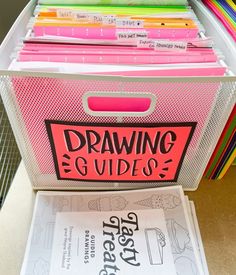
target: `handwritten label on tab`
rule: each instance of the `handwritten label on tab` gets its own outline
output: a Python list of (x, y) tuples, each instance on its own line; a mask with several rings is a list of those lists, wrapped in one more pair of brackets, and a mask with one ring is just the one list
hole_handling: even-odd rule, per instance
[(118, 31), (116, 34), (118, 40), (127, 40), (131, 41), (133, 40), (137, 41), (136, 40), (141, 38), (144, 39), (148, 37), (148, 33), (145, 31)]
[(88, 13), (85, 12), (75, 11), (73, 13), (73, 19), (76, 21), (84, 20), (88, 20)]
[(149, 49), (154, 49), (155, 45), (154, 40), (143, 39), (139, 39), (137, 42), (137, 46), (138, 48)]
[(89, 17), (89, 21), (92, 23), (102, 23), (103, 19), (103, 16), (101, 14), (97, 14), (93, 13), (95, 14), (90, 14)]
[(58, 9), (57, 12), (57, 17), (60, 18), (73, 18), (73, 11), (68, 9)]
[(117, 20), (115, 15), (104, 15), (102, 18), (102, 23), (105, 25), (116, 25), (116, 20)]
[(186, 51), (187, 47), (187, 42), (181, 41), (173, 41), (157, 40), (159, 41), (155, 41), (154, 49), (157, 51)]
[(127, 19), (127, 18), (125, 19), (117, 19), (116, 22), (116, 27), (119, 28), (143, 28), (144, 24), (143, 20)]
[(101, 14), (97, 13), (86, 12), (80, 11), (75, 11), (73, 14), (73, 16), (74, 20), (78, 21), (83, 20), (85, 20), (89, 22), (90, 23), (102, 23), (102, 20), (103, 16)]

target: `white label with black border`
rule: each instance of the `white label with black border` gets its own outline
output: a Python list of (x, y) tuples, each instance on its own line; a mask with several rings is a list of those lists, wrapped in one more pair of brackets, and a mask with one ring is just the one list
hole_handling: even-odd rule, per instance
[(158, 40), (154, 42), (154, 49), (157, 51), (186, 51), (187, 47), (187, 42), (181, 41), (176, 41), (162, 40)]
[(117, 31), (116, 35), (118, 40), (127, 41), (127, 40), (130, 41), (136, 41), (138, 39), (142, 39), (140, 38), (144, 39), (148, 37), (148, 33), (145, 31)]
[(143, 39), (139, 39), (137, 42), (137, 46), (138, 48), (149, 49), (154, 49), (155, 45), (154, 40)]
[(115, 15), (104, 15), (102, 18), (102, 23), (105, 25), (116, 25), (116, 21), (117, 19)]
[(144, 24), (143, 20), (138, 20), (126, 18), (124, 19), (117, 19), (116, 22), (116, 27), (119, 28), (143, 28)]
[(73, 11), (68, 9), (58, 9), (56, 13), (57, 13), (57, 18), (73, 18)]

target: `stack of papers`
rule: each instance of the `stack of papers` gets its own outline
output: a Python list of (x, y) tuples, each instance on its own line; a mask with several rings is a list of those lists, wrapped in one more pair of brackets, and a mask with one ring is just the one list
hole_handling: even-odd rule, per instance
[(203, 2), (217, 17), (225, 27), (234, 40), (236, 41), (236, 5), (235, 1), (231, 0), (203, 0)]
[(205, 172), (205, 177), (209, 179), (222, 179), (223, 177), (226, 173), (228, 169), (233, 162), (236, 157), (236, 107), (235, 105), (228, 120), (223, 131), (215, 149), (212, 155)]
[(193, 202), (188, 200), (180, 186), (133, 191), (103, 192), (47, 192), (43, 191), (37, 193), (35, 208), (21, 275), (32, 274), (58, 275), (71, 274), (141, 274), (192, 275), (209, 274), (208, 271)]
[(28, 25), (29, 31), (22, 44), (17, 46), (16, 51), (13, 55), (13, 60), (9, 70), (16, 70), (93, 74), (128, 76), (222, 76), (227, 73), (227, 67), (223, 60), (222, 54), (215, 48), (211, 39), (205, 36), (203, 28), (190, 6), (188, 6), (185, 0), (177, 1), (172, 0), (146, 1), (131, 1), (104, 1), (87, 1), (55, 1), (41, 0), (36, 7), (33, 15)]
[(39, 0), (40, 5), (41, 4), (59, 4), (57, 3), (69, 5), (70, 4), (78, 4), (83, 5), (81, 4), (90, 5), (105, 5), (103, 4), (110, 5), (127, 5), (129, 6), (146, 5), (186, 5), (187, 1), (188, 0), (55, 0)]

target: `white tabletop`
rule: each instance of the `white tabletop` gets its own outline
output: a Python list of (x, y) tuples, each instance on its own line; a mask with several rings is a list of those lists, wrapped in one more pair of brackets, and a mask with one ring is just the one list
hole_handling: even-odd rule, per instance
[(32, 189), (30, 182), (23, 163), (21, 163), (15, 177), (12, 185), (6, 198), (6, 200), (0, 212), (0, 275), (18, 275), (20, 271), (24, 255), (25, 247), (28, 235), (32, 214), (35, 197), (35, 193)]

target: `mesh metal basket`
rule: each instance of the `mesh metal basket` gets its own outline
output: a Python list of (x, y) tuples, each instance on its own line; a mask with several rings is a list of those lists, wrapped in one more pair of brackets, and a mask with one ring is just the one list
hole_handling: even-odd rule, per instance
[[(174, 184), (182, 184), (185, 189), (191, 190), (196, 189), (219, 136), (235, 101), (235, 77), (209, 78), (132, 78), (72, 75), (27, 73), (12, 72), (11, 74), (1, 76), (1, 93), (22, 155), (34, 187), (40, 189), (83, 189), (138, 188), (160, 186)], [(161, 156), (161, 152), (147, 156), (134, 153), (129, 161), (150, 157), (156, 158), (157, 162), (150, 162), (152, 169), (156, 174), (155, 178), (149, 176), (141, 177), (142, 167), (137, 166), (137, 172), (135, 176), (120, 177), (114, 174), (117, 167), (113, 169), (113, 174), (105, 173), (105, 177), (97, 173), (97, 177), (91, 176), (95, 166), (94, 160), (98, 159), (97, 166), (103, 165), (102, 159), (114, 159), (117, 165), (117, 156), (107, 149), (107, 153), (102, 155), (99, 149), (102, 145), (98, 144), (93, 153), (79, 150), (72, 152), (63, 147), (57, 140), (64, 132), (55, 128), (55, 133), (52, 127), (59, 124), (75, 132), (89, 130), (119, 132), (125, 128), (127, 133), (135, 129), (146, 133), (153, 126), (156, 131), (168, 126), (168, 129), (174, 129), (179, 123), (182, 127), (192, 124), (196, 125), (191, 137), (187, 136), (186, 142), (175, 146), (183, 146), (180, 154), (177, 158), (169, 155)], [(125, 95), (125, 100), (142, 97), (151, 98), (152, 102), (148, 111), (142, 112), (129, 112), (95, 111), (89, 108), (88, 99), (92, 97), (97, 97), (99, 101), (111, 96), (115, 101)], [(84, 158), (84, 164), (90, 172), (85, 176), (80, 173), (76, 162), (79, 156)], [(167, 167), (166, 176), (160, 177), (165, 162), (170, 157), (175, 163)], [(177, 140), (185, 139), (184, 133), (180, 132), (177, 136)], [(66, 154), (70, 160), (63, 160)], [(62, 143), (66, 136), (62, 136)], [(151, 135), (152, 141), (155, 136)], [(67, 169), (71, 171), (66, 174)], [(126, 137), (130, 139), (130, 134)]]
[(12, 182), (12, 180), (18, 167), (19, 163), (21, 159), (19, 151), (9, 122), (3, 103), (0, 96), (0, 209), (3, 204), (7, 194)]

